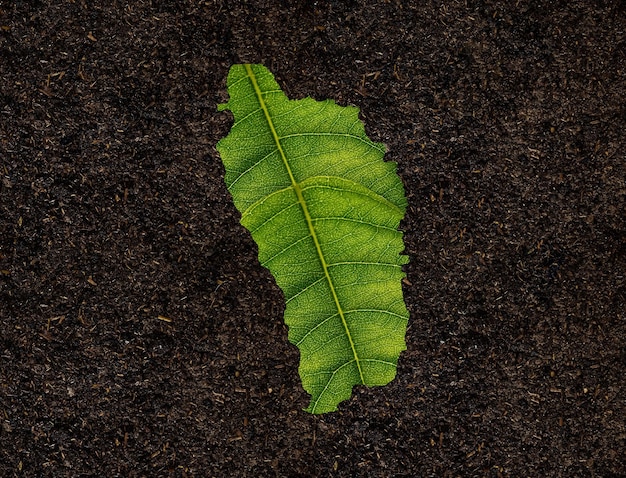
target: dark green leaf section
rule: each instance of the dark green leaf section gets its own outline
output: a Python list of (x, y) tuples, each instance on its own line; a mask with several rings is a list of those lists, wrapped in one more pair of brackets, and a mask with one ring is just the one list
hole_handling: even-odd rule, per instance
[(409, 260), (402, 252), (404, 245), (398, 227), (406, 208), (404, 190), (393, 163), (383, 161), (384, 145), (372, 142), (366, 135), (356, 107), (340, 107), (331, 100), (319, 102), (312, 99), (289, 100), (279, 87), (271, 73), (261, 65), (236, 65), (231, 68), (228, 79), (229, 102), (219, 107), (232, 111), (235, 121), (230, 133), (216, 145), (226, 168), (225, 181), (242, 216), (241, 222), (251, 233), (258, 245), (260, 262), (271, 271), (286, 298), (285, 321), (289, 328), (289, 338), (300, 350), (301, 358), (299, 370), (304, 389), (312, 396), (308, 412), (322, 413), (336, 410), (339, 403), (349, 398), (354, 385), (385, 385), (395, 377), (397, 360), (406, 345), (404, 340), (408, 315), (402, 296), (401, 279), (405, 276), (400, 267)]

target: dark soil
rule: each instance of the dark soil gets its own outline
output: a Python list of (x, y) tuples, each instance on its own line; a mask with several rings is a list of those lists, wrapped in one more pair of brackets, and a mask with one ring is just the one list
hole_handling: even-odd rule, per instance
[[(624, 477), (626, 472), (626, 7), (623, 1), (488, 2), (484, 1), (160, 1), (14, 0), (0, 4), (0, 476), (57, 477), (475, 477)], [(312, 97), (360, 106), (369, 136), (388, 145), (387, 159), (397, 161), (410, 204), (403, 226), (409, 263), (405, 299), (412, 316), (396, 380), (384, 388), (359, 388), (339, 412), (316, 417), (302, 411), (309, 401), (298, 380), (298, 350), (287, 342), (282, 294), (256, 257), (256, 245), (243, 227), (225, 186), (215, 143), (228, 133), (233, 118), (215, 109), (226, 97), (225, 80), (230, 64), (243, 62), (265, 63), (291, 98)]]

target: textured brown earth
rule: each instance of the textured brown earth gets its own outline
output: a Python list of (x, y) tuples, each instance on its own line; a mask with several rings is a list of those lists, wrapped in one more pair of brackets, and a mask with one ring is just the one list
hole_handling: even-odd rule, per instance
[[(18, 1), (0, 3), (0, 477), (106, 477), (419, 477), (626, 477), (626, 6), (623, 1), (462, 2), (364, 1)], [(258, 264), (254, 242), (242, 227), (223, 181), (223, 169), (214, 146), (228, 132), (232, 119), (215, 108), (226, 99), (225, 80), (230, 64), (243, 62), (265, 63), (292, 99), (307, 96), (360, 106), (369, 136), (389, 146), (388, 160), (397, 161), (410, 204), (403, 226), (409, 259), (405, 297), (411, 315), (406, 351), (400, 358), (397, 379), (385, 388), (359, 388), (337, 413), (314, 417), (301, 411), (308, 401), (297, 376), (298, 355), (282, 322), (283, 298), (268, 272)]]

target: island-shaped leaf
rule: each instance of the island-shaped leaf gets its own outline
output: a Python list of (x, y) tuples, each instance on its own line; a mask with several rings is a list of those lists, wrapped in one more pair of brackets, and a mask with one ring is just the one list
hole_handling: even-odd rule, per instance
[(241, 222), (251, 233), (258, 246), (260, 263), (271, 271), (286, 298), (285, 321), (289, 328), (289, 340), (299, 348), (301, 357), (299, 371), (304, 389), (312, 396), (307, 412), (316, 413), (335, 411), (340, 402), (349, 398), (354, 385), (383, 386), (395, 378), (397, 359), (406, 346), (404, 339), (408, 317), (401, 289), (402, 267), (407, 261), (399, 225), (406, 208), (403, 185), (396, 173), (396, 163), (383, 161), (385, 146), (367, 138), (356, 107), (340, 107), (331, 100), (319, 102), (310, 98), (289, 101), (265, 66), (245, 64), (232, 66), (228, 78), (229, 101), (219, 107), (233, 112), (234, 122), (230, 134), (216, 145), (225, 166), (225, 182), (241, 215)]

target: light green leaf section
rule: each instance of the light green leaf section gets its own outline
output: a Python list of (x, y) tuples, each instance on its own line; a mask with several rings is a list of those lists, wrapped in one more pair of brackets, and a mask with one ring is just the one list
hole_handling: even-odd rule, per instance
[(304, 389), (312, 396), (307, 412), (316, 413), (335, 411), (340, 402), (349, 398), (354, 385), (383, 386), (394, 378), (399, 354), (406, 348), (404, 339), (408, 317), (402, 294), (401, 280), (404, 276), (401, 266), (408, 261), (398, 226), (407, 207), (403, 186), (396, 173), (396, 163), (382, 161), (386, 147), (367, 138), (356, 107), (340, 107), (331, 100), (319, 102), (310, 98), (290, 101), (263, 65), (234, 65), (228, 76), (229, 101), (219, 107), (233, 112), (234, 122), (230, 134), (216, 145), (225, 166), (225, 182), (242, 217), (241, 222), (251, 233), (258, 245), (260, 262), (271, 271), (286, 298), (285, 321), (289, 328), (289, 340), (300, 349), (299, 371)]

